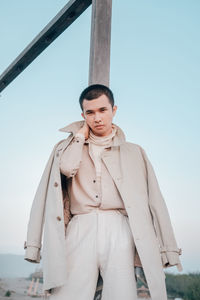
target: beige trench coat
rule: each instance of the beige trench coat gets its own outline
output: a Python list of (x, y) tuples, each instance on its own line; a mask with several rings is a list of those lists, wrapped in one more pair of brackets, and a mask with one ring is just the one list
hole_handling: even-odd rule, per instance
[[(182, 268), (179, 258), (181, 251), (177, 246), (167, 208), (163, 198), (152, 166), (148, 159), (146, 154), (142, 147), (136, 144), (126, 142), (122, 130), (118, 127), (118, 135), (112, 148), (112, 151), (106, 152), (102, 158), (112, 177), (122, 197), (127, 212), (132, 233), (150, 291), (152, 300), (162, 300), (166, 299), (165, 285), (165, 275), (162, 267), (176, 266), (180, 272)], [(59, 165), (61, 154), (69, 144), (75, 134), (83, 124), (83, 121), (77, 121), (59, 130), (66, 132), (71, 132), (68, 138), (63, 140), (56, 144), (51, 154), (46, 166), (40, 182), (32, 205), (28, 227), (27, 239), (24, 247), (26, 250), (25, 259), (31, 262), (40, 262), (40, 250), (42, 249), (44, 280), (44, 291), (65, 284), (66, 265), (64, 249), (65, 231), (63, 203), (64, 199), (64, 187), (62, 183)], [(69, 215), (68, 219), (70, 220), (70, 213), (68, 208)], [(43, 247), (41, 246), (42, 240), (43, 236)]]

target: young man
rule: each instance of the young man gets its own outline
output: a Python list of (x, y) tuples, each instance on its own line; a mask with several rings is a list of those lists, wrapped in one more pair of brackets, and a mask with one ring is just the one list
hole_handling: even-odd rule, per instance
[(145, 152), (141, 146), (126, 141), (123, 131), (113, 123), (113, 118), (117, 110), (111, 90), (105, 86), (97, 84), (90, 86), (83, 91), (79, 99), (84, 121), (75, 122), (65, 127), (62, 131), (71, 133), (69, 137), (55, 145), (44, 172), (33, 203), (28, 230), (25, 259), (39, 263), (43, 224), (44, 223), (43, 257), (44, 289), (51, 290), (50, 300), (93, 300), (96, 288), (99, 270), (103, 280), (102, 300), (136, 300), (137, 296), (134, 266), (136, 262), (143, 268), (150, 292), (152, 300), (167, 300), (163, 267), (177, 266), (178, 270), (182, 269), (179, 259), (181, 251), (177, 246), (167, 209), (154, 172)]

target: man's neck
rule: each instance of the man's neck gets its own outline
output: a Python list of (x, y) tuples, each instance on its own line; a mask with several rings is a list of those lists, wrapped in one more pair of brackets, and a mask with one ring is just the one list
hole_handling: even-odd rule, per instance
[(103, 136), (99, 136), (95, 135), (92, 131), (90, 131), (89, 136), (90, 141), (95, 144), (102, 145), (100, 144), (105, 145), (106, 145), (110, 143), (116, 132), (116, 128), (114, 127), (112, 127), (111, 132), (107, 135)]

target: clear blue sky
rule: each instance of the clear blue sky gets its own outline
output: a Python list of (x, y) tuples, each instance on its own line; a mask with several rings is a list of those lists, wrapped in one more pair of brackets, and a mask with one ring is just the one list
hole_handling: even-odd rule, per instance
[[(114, 121), (124, 130), (127, 140), (141, 145), (146, 151), (154, 167), (164, 197), (168, 207), (179, 247), (183, 249), (182, 261), (185, 272), (192, 271), (200, 271), (200, 262), (199, 258), (200, 248), (199, 236), (200, 220), (199, 216), (200, 206), (199, 176), (200, 160), (200, 141), (199, 137), (200, 123), (200, 41), (199, 37), (200, 19), (200, 4), (199, 0), (139, 1), (129, 0), (125, 1), (115, 0), (113, 4), (111, 58), (111, 73), (110, 86), (114, 93), (118, 110)], [(81, 118), (78, 102), (79, 93), (88, 85), (88, 78), (91, 7), (31, 64), (22, 74), (3, 91), (0, 98), (0, 136), (1, 140), (0, 157), (1, 172), (0, 177), (1, 224), (0, 231), (0, 253), (24, 253), (23, 249), (30, 209), (35, 192), (47, 160), (54, 144), (66, 136), (57, 129)], [(0, 74), (68, 1), (62, 0), (27, 1), (23, 0), (15, 1), (7, 0), (0, 3), (0, 31), (1, 41)]]

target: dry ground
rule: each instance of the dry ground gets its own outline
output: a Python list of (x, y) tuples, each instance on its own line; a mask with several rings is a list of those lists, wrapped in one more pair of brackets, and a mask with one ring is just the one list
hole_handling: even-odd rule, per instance
[[(28, 296), (27, 293), (28, 289), (30, 285), (31, 281), (24, 278), (0, 278), (0, 300), (32, 300), (30, 299), (42, 300), (45, 298), (41, 296), (42, 297)], [(42, 284), (39, 283), (38, 289), (38, 293), (42, 294)], [(10, 297), (5, 297), (5, 293), (8, 291), (12, 292)], [(150, 298), (147, 299), (150, 300)]]
[[(3, 300), (21, 300), (42, 299), (42, 297), (31, 297), (27, 295), (27, 292), (31, 281), (27, 280), (24, 278), (1, 278), (0, 281), (0, 299)], [(38, 292), (41, 293), (42, 293), (42, 286), (40, 283), (38, 286)], [(5, 293), (8, 291), (12, 292), (10, 297), (5, 297)]]

